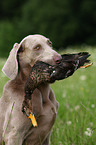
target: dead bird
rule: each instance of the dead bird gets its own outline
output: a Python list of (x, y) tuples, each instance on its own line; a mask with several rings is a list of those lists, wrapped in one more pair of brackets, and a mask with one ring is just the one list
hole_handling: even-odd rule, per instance
[[(25, 97), (24, 97), (25, 99), (23, 103), (22, 110), (24, 112), (27, 114), (28, 106), (30, 101), (28, 100), (31, 100), (31, 96), (33, 92), (36, 88), (38, 88), (39, 85), (43, 83), (53, 83), (57, 80), (61, 80), (67, 78), (72, 75), (75, 71), (81, 67), (87, 67), (83, 65), (86, 63), (88, 63), (91, 61), (87, 59), (90, 55), (88, 52), (79, 52), (81, 53), (71, 54), (66, 54), (62, 55), (62, 57), (61, 61), (58, 61), (56, 65), (51, 65), (47, 63), (40, 61), (41, 62), (36, 62), (32, 68), (28, 78), (27, 79), (25, 86)], [(86, 66), (88, 66), (92, 65), (90, 64), (88, 65)], [(29, 114), (32, 113), (31, 111)]]
[(80, 52), (82, 53), (70, 54), (66, 54), (62, 55), (62, 60), (55, 65), (51, 65), (47, 63), (43, 62), (39, 61), (41, 62), (36, 62), (34, 66), (32, 68), (28, 78), (25, 85), (25, 98), (31, 99), (31, 95), (35, 89), (36, 88), (42, 83), (53, 83), (57, 80), (61, 80), (66, 78), (70, 76), (79, 68), (83, 66), (84, 66), (85, 63), (89, 63), (90, 60), (86, 59), (91, 55), (87, 52)]

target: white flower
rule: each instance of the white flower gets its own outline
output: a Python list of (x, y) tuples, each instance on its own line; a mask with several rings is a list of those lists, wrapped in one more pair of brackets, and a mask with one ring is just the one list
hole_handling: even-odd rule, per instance
[(80, 106), (78, 105), (76, 106), (75, 106), (74, 110), (75, 108), (75, 112), (76, 111), (80, 109)]
[(80, 80), (84, 81), (85, 80), (88, 78), (84, 75), (81, 75), (80, 78)]
[(63, 145), (61, 141), (58, 142), (60, 143), (58, 144)]
[(91, 128), (87, 128), (86, 130), (88, 130), (83, 133), (88, 136), (92, 136), (92, 134), (93, 132)]
[(95, 105), (93, 104), (90, 106), (93, 108), (95, 108)]
[(63, 93), (62, 97), (65, 98), (66, 98), (66, 92), (63, 92)]
[(92, 135), (90, 132), (86, 131), (85, 130), (85, 135), (90, 136)]
[(88, 124), (92, 127), (93, 126), (93, 122), (91, 122)]
[(89, 128), (87, 128), (87, 131), (91, 132), (92, 130)]
[(69, 104), (66, 104), (66, 108), (69, 109), (70, 108)]
[(71, 125), (73, 123), (70, 121), (65, 122), (68, 124), (66, 125)]

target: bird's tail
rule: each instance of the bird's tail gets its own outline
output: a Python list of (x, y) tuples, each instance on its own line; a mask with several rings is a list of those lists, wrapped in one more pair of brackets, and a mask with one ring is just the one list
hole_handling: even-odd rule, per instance
[(85, 66), (83, 65), (90, 62), (90, 60), (86, 59), (91, 55), (87, 52), (82, 52), (78, 54), (79, 56), (77, 60), (75, 60), (76, 64), (75, 65), (75, 69), (77, 69), (83, 66)]
[[(84, 65), (85, 64), (90, 62), (90, 60), (86, 59), (91, 55), (87, 52), (79, 52), (81, 53), (70, 54), (66, 54), (62, 55), (62, 59), (65, 63), (66, 61), (73, 64), (75, 68), (73, 69), (77, 70), (79, 68), (83, 67)], [(88, 65), (87, 64), (87, 66), (88, 66)]]

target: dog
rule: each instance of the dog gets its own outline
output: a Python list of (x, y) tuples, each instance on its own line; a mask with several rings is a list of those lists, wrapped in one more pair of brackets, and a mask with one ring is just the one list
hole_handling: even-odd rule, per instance
[(52, 65), (56, 64), (61, 58), (61, 55), (56, 52), (56, 51), (52, 49), (52, 42), (47, 38), (41, 35), (34, 34), (36, 35), (30, 35), (24, 38), (19, 44), (15, 43), (4, 66), (2, 70), (5, 75), (10, 79), (5, 85), (3, 90), (3, 94), (0, 100), (0, 137), (1, 135), (0, 141), (0, 145), (2, 144), (2, 142), (6, 145), (17, 145), (15, 144), (22, 145), (50, 145), (50, 137), (52, 128), (55, 122), (58, 108), (58, 102), (57, 102), (54, 94), (48, 83), (40, 85), (38, 90), (36, 88), (32, 96), (32, 105), (33, 113), (35, 114), (38, 124), (37, 128), (34, 128), (29, 118), (23, 114), (22, 109), (22, 103), (24, 99), (24, 89), (25, 83), (32, 67), (35, 63), (37, 61), (42, 61), (48, 63)]

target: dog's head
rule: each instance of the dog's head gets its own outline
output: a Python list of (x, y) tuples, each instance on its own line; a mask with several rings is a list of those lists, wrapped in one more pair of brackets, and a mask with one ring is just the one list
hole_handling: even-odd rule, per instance
[(57, 63), (61, 58), (61, 55), (57, 53), (57, 52), (52, 49), (52, 42), (47, 38), (41, 35), (30, 35), (26, 37), (19, 43), (21, 44), (16, 43), (14, 44), (13, 49), (12, 49), (8, 58), (2, 70), (3, 70), (3, 71), (11, 80), (15, 79), (18, 73), (18, 58), (22, 65), (23, 66), (29, 64), (27, 65), (33, 66), (36, 61), (41, 61), (46, 62), (52, 65)]

